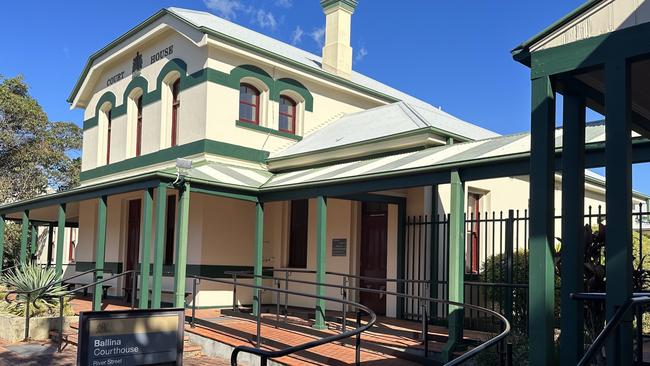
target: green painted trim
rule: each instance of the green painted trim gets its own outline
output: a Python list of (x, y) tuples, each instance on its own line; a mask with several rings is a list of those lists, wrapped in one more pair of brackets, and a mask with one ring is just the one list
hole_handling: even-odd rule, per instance
[[(630, 111), (632, 102), (631, 79), (631, 66), (621, 54), (612, 54), (610, 60), (605, 65), (605, 96), (607, 108), (606, 121), (606, 167), (607, 175), (615, 179), (606, 180), (606, 219), (607, 227), (605, 247), (606, 257), (606, 319), (611, 319), (618, 309), (631, 298), (633, 291), (633, 242), (631, 233), (633, 229), (630, 214), (632, 210), (632, 151), (631, 140), (632, 124)], [(633, 363), (633, 338), (632, 320), (627, 319), (614, 332), (613, 336), (608, 339), (606, 349), (607, 355), (615, 355), (607, 360), (607, 365), (629, 365)]]
[(156, 215), (155, 230), (154, 255), (153, 269), (152, 274), (153, 278), (152, 289), (152, 299), (151, 306), (154, 310), (160, 308), (161, 302), (161, 297), (164, 259), (165, 247), (165, 242), (167, 202), (167, 184), (161, 182), (156, 189)]
[(2, 271), (4, 263), (4, 252), (5, 232), (5, 215), (0, 215), (0, 271)]
[[(95, 60), (111, 50), (120, 43), (125, 41), (133, 35), (164, 16), (168, 15), (193, 28), (203, 33), (229, 44), (258, 54), (310, 74), (362, 93), (375, 98), (388, 102), (395, 102), (400, 101), (400, 99), (353, 82), (347, 79), (327, 72), (315, 67), (309, 66), (291, 59), (287, 57), (253, 45), (238, 39), (206, 27), (200, 27), (173, 13), (166, 9), (162, 9), (106, 46), (90, 56), (84, 68), (71, 93), (67, 99), (69, 103), (73, 102), (89, 72), (91, 67)], [(203, 73), (210, 73), (210, 70), (204, 70)], [(219, 72), (213, 69), (212, 72)]]
[[(233, 277), (226, 272), (253, 271), (254, 267), (250, 265), (227, 265), (205, 264), (187, 264), (187, 276), (201, 276), (213, 278), (230, 278)], [(105, 272), (110, 272), (114, 274), (118, 274), (122, 272), (125, 267), (125, 264), (121, 262), (104, 262), (104, 268)], [(78, 261), (74, 263), (76, 272), (81, 272), (93, 269), (95, 268), (95, 262)], [(161, 278), (165, 277), (170, 278), (174, 278), (174, 265), (164, 265), (161, 274)], [(263, 267), (264, 272), (272, 267)], [(150, 264), (150, 269), (153, 270), (154, 264)], [(137, 267), (141, 267), (141, 263), (137, 263)], [(154, 291), (152, 286), (152, 293)]]
[(112, 114), (112, 118), (116, 118), (123, 115), (127, 113), (128, 103), (129, 97), (133, 90), (137, 89), (141, 89), (142, 93), (142, 104), (145, 105), (152, 103), (155, 100), (151, 100), (151, 94), (148, 89), (148, 81), (143, 77), (139, 75), (135, 76), (135, 74), (132, 79), (126, 87), (123, 93), (122, 104), (113, 108)]
[[(431, 225), (429, 243), (430, 241), (430, 255), (429, 260), (430, 276), (430, 297), (435, 298), (439, 298), (439, 293), (438, 289), (439, 285), (439, 263), (440, 265), (439, 256), (439, 225)], [(439, 212), (438, 207), (439, 187), (435, 184), (431, 186), (431, 204), (430, 221), (433, 222), (437, 220)], [(438, 302), (430, 302), (430, 316), (433, 318), (437, 317), (438, 311)]]
[(56, 255), (56, 259), (55, 266), (57, 275), (62, 275), (63, 273), (62, 265), (63, 259), (63, 250), (65, 241), (66, 215), (66, 203), (61, 204), (57, 205), (57, 234)]
[(320, 2), (321, 6), (326, 13), (331, 9), (335, 7), (341, 7), (345, 9), (351, 13), (353, 13), (358, 5), (358, 0), (321, 0)]
[[(119, 262), (104, 262), (104, 268), (103, 266), (104, 271), (109, 272), (113, 274), (118, 274), (123, 272), (123, 264)], [(96, 269), (95, 262), (77, 261), (74, 263), (76, 272), (82, 272), (94, 269)]]
[(140, 273), (140, 291), (139, 308), (144, 309), (149, 308), (149, 282), (151, 270), (150, 266), (151, 252), (150, 247), (152, 239), (152, 226), (153, 204), (153, 188), (149, 188), (144, 191), (143, 198), (143, 211), (141, 237), (141, 252), (140, 256), (141, 260)]
[[(465, 190), (458, 171), (452, 171), (450, 179), (451, 192), (450, 193), (451, 198), (449, 226), (449, 244), (448, 285), (448, 300), (461, 303), (464, 303), (464, 283), (465, 261), (465, 237), (464, 204)], [(441, 354), (442, 361), (447, 362), (453, 358), (453, 354), (458, 348), (463, 339), (464, 311), (463, 307), (449, 305), (448, 322), (449, 336)]]
[(561, 217), (562, 243), (566, 243), (561, 249), (561, 276), (562, 280), (561, 293), (562, 315), (560, 321), (562, 339), (560, 345), (560, 359), (561, 365), (577, 365), (582, 357), (584, 349), (584, 302), (571, 299), (570, 293), (584, 293), (584, 246), (574, 243), (584, 243), (585, 237), (584, 223), (585, 165), (584, 143), (585, 137), (585, 100), (580, 96), (565, 93), (563, 101), (563, 126), (562, 189), (562, 212)]
[(163, 67), (160, 71), (157, 77), (156, 84), (156, 90), (151, 92), (152, 96), (151, 97), (152, 100), (159, 100), (161, 97), (161, 93), (162, 87), (164, 80), (170, 73), (175, 71), (179, 73), (180, 80), (179, 85), (181, 91), (187, 89), (192, 86), (195, 86), (191, 83), (187, 83), (192, 78), (187, 76), (187, 66), (186, 62), (179, 58), (175, 58), (168, 61)]
[(263, 163), (267, 159), (269, 152), (241, 146), (219, 141), (204, 139), (185, 144), (167, 148), (158, 151), (127, 159), (81, 172), (80, 175), (80, 181), (84, 181), (122, 172), (145, 167), (166, 162), (171, 162), (178, 158), (203, 153), (215, 154), (242, 160)]
[[(398, 205), (397, 250), (397, 258), (396, 270), (398, 279), (406, 279), (405, 253), (406, 247), (405, 227), (407, 218), (406, 211), (406, 198)], [(396, 315), (398, 319), (404, 319), (406, 301), (404, 297), (397, 297), (397, 304)], [(406, 285), (402, 282), (397, 282), (397, 293), (406, 293)]]
[(543, 366), (555, 364), (554, 355), (554, 341), (555, 319), (554, 315), (555, 293), (553, 254), (551, 250), (554, 244), (554, 193), (555, 179), (554, 175), (555, 105), (556, 105), (555, 94), (550, 76), (532, 80), (531, 144), (530, 161), (530, 184), (529, 264), (529, 353), (531, 366)]
[[(107, 204), (107, 196), (103, 196), (97, 199), (98, 204), (97, 219), (95, 261), (95, 268), (99, 270), (95, 274), (95, 280), (103, 280), (103, 273), (105, 257), (106, 238)], [(97, 283), (93, 293), (93, 311), (100, 311), (102, 304), (102, 284)]]
[[(17, 213), (23, 210), (27, 210), (40, 208), (57, 205), (63, 203), (79, 202), (84, 200), (97, 198), (104, 195), (114, 195), (143, 189), (148, 187), (155, 186), (162, 180), (171, 182), (175, 179), (175, 175), (166, 174), (159, 172), (153, 172), (139, 175), (123, 179), (89, 185), (47, 195), (39, 196), (5, 205), (0, 207), (0, 214), (4, 214)], [(65, 226), (75, 227), (76, 223), (68, 222)]]
[(293, 79), (289, 78), (281, 78), (276, 81), (270, 97), (270, 99), (277, 102), (284, 93), (288, 90), (292, 91), (300, 95), (304, 100), (305, 106), (305, 110), (309, 112), (313, 112), (313, 96), (305, 86), (301, 83)]
[(34, 260), (38, 248), (37, 244), (38, 230), (38, 226), (33, 223), (29, 226), (31, 227), (30, 234), (30, 240), (31, 238), (30, 245), (30, 260)]
[(189, 215), (190, 193), (190, 185), (187, 181), (183, 186), (179, 188), (178, 201), (178, 214), (176, 236), (176, 248), (175, 267), (174, 278), (175, 300), (174, 306), (178, 307), (185, 307), (185, 296), (186, 276), (188, 241), (188, 227)]
[(248, 129), (285, 138), (297, 141), (301, 141), (302, 137), (298, 135), (261, 126), (251, 123), (237, 120), (235, 123), (237, 127), (245, 128)]
[(20, 264), (25, 265), (27, 257), (27, 243), (29, 231), (29, 212), (30, 211), (26, 210), (22, 212), (22, 224), (21, 228), (20, 247)]
[(248, 77), (258, 80), (266, 85), (269, 90), (270, 100), (277, 102), (284, 91), (291, 90), (300, 95), (304, 100), (306, 111), (313, 112), (313, 96), (303, 84), (293, 79), (283, 78), (276, 81), (266, 72), (260, 68), (252, 65), (241, 65), (234, 68), (229, 74), (209, 68), (202, 69), (187, 76), (187, 64), (180, 57), (168, 61), (158, 74), (156, 81), (156, 89), (149, 92), (148, 81), (140, 75), (133, 77), (124, 91), (121, 105), (117, 106), (115, 96), (110, 92), (105, 93), (95, 106), (95, 116), (83, 121), (84, 130), (97, 126), (100, 107), (106, 102), (111, 102), (112, 108), (112, 117), (116, 118), (126, 114), (129, 96), (135, 88), (140, 88), (143, 92), (143, 104), (145, 105), (160, 101), (163, 82), (170, 72), (177, 71), (180, 76), (180, 89), (183, 91), (200, 84), (210, 82), (239, 90), (242, 79)]
[[(259, 202), (259, 200), (256, 196), (225, 192), (215, 189), (199, 188), (195, 186), (191, 186), (191, 192), (196, 193), (204, 194), (214, 196), (228, 198), (245, 201), (252, 202)], [(189, 181), (192, 183), (194, 182), (191, 180)]]
[(603, 1), (604, 0), (588, 0), (588, 1), (545, 28), (540, 32), (525, 41), (511, 51), (512, 54), (515, 59), (525, 64), (525, 56), (528, 52), (530, 47), (539, 41), (570, 22), (589, 10)]
[[(338, 146), (284, 156), (271, 158), (267, 159), (269, 164), (276, 162), (291, 160), (312, 156), (317, 156), (340, 150), (373, 145), (386, 145), (392, 141), (420, 135), (427, 135), (434, 134), (444, 136), (450, 136), (450, 133), (434, 127), (424, 127), (416, 129), (389, 135), (351, 143)], [(360, 157), (350, 158), (350, 160), (359, 160), (360, 158), (367, 159), (384, 156), (388, 154), (395, 154), (396, 150), (387, 150), (387, 151), (370, 154)], [(334, 159), (325, 160), (313, 166), (328, 165), (334, 162), (344, 162), (348, 160)], [(467, 142), (472, 140), (458, 135), (452, 134), (455, 141), (462, 142)], [(423, 141), (421, 146), (415, 147), (412, 150), (420, 150), (426, 147), (426, 141)], [(408, 149), (399, 149), (399, 151), (408, 151)], [(289, 169), (281, 169), (284, 171)]]
[(112, 92), (108, 91), (101, 96), (96, 104), (95, 109), (95, 116), (88, 119), (83, 122), (83, 129), (84, 131), (93, 127), (96, 127), (98, 124), (99, 115), (101, 107), (107, 102), (111, 104), (111, 111), (116, 107), (116, 97)]
[(269, 91), (273, 90), (275, 82), (271, 76), (265, 71), (259, 67), (252, 65), (241, 65), (234, 68), (230, 73), (229, 78), (229, 82), (228, 86), (234, 89), (240, 90), (241, 80), (248, 77), (255, 79), (265, 84)]
[[(326, 271), (327, 267), (326, 263), (327, 255), (327, 199), (323, 196), (316, 196), (316, 230), (315, 234), (316, 238), (316, 282), (320, 284), (326, 284)], [(319, 329), (326, 329), (325, 321), (326, 303), (324, 299), (316, 299), (315, 318), (314, 328)], [(326, 296), (326, 287), (322, 285), (316, 285), (316, 296)]]
[[(254, 245), (254, 286), (262, 286), (262, 278), (257, 276), (262, 276), (263, 272), (263, 252), (264, 230), (264, 208), (263, 203), (257, 202), (255, 206), (254, 239), (253, 247)], [(255, 315), (259, 314), (261, 301), (260, 296), (260, 290), (256, 288), (253, 291), (253, 314)]]
[(535, 78), (586, 69), (603, 65), (614, 55), (626, 58), (632, 58), (650, 53), (650, 46), (646, 41), (650, 36), (650, 23), (643, 23), (634, 26), (559, 46), (534, 52), (530, 55), (531, 63), (531, 79)]

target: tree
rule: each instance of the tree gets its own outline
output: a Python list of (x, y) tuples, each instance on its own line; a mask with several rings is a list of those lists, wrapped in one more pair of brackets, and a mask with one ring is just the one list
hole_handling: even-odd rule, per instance
[[(5, 204), (43, 194), (49, 189), (57, 191), (67, 190), (78, 185), (80, 166), (79, 152), (82, 142), (82, 130), (72, 122), (58, 122), (50, 121), (38, 102), (29, 94), (29, 88), (21, 76), (6, 79), (0, 74), (0, 173), (0, 203)], [(17, 225), (8, 223), (5, 247), (5, 260), (7, 265), (13, 265), (18, 245)]]

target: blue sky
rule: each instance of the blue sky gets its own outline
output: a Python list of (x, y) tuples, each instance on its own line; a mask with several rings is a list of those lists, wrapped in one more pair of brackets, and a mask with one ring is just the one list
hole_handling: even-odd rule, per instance
[[(503, 134), (530, 130), (530, 91), (529, 70), (511, 59), (510, 50), (554, 21), (581, 4), (582, 0), (551, 0), (537, 1), (505, 0), (492, 1), (460, 0), (453, 1), (425, 0), (394, 1), (386, 0), (359, 0), (359, 5), (353, 17), (352, 44), (355, 53), (354, 69), (428, 102), (458, 117)], [(169, 0), (55, 1), (39, 2), (24, 0), (3, 3), (3, 14), (3, 28), (11, 31), (0, 32), (0, 74), (6, 76), (23, 75), (31, 87), (31, 92), (53, 120), (66, 120), (82, 123), (82, 111), (70, 111), (66, 99), (84, 66), (88, 56), (163, 7), (174, 6), (210, 11), (245, 26), (318, 54), (321, 48), (324, 17), (318, 0)], [(642, 166), (635, 169), (635, 188), (650, 193), (650, 170)]]

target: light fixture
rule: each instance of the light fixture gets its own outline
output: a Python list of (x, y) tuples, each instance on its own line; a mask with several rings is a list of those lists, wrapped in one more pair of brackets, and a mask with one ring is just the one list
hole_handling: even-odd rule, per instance
[(184, 184), (185, 176), (187, 176), (192, 166), (192, 161), (188, 159), (181, 158), (177, 158), (176, 161), (177, 176), (175, 181), (171, 185), (178, 186)]

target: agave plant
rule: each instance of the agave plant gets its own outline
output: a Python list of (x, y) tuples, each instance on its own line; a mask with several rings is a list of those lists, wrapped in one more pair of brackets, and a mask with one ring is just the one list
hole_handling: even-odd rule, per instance
[(59, 302), (59, 298), (66, 292), (66, 288), (60, 284), (61, 275), (57, 275), (55, 270), (51, 268), (46, 268), (35, 265), (27, 265), (17, 268), (4, 276), (1, 280), (7, 288), (11, 290), (8, 296), (0, 305), (0, 309), (13, 315), (24, 316), (29, 301), (30, 305), (30, 316), (37, 316), (46, 315), (54, 313), (58, 310)]

